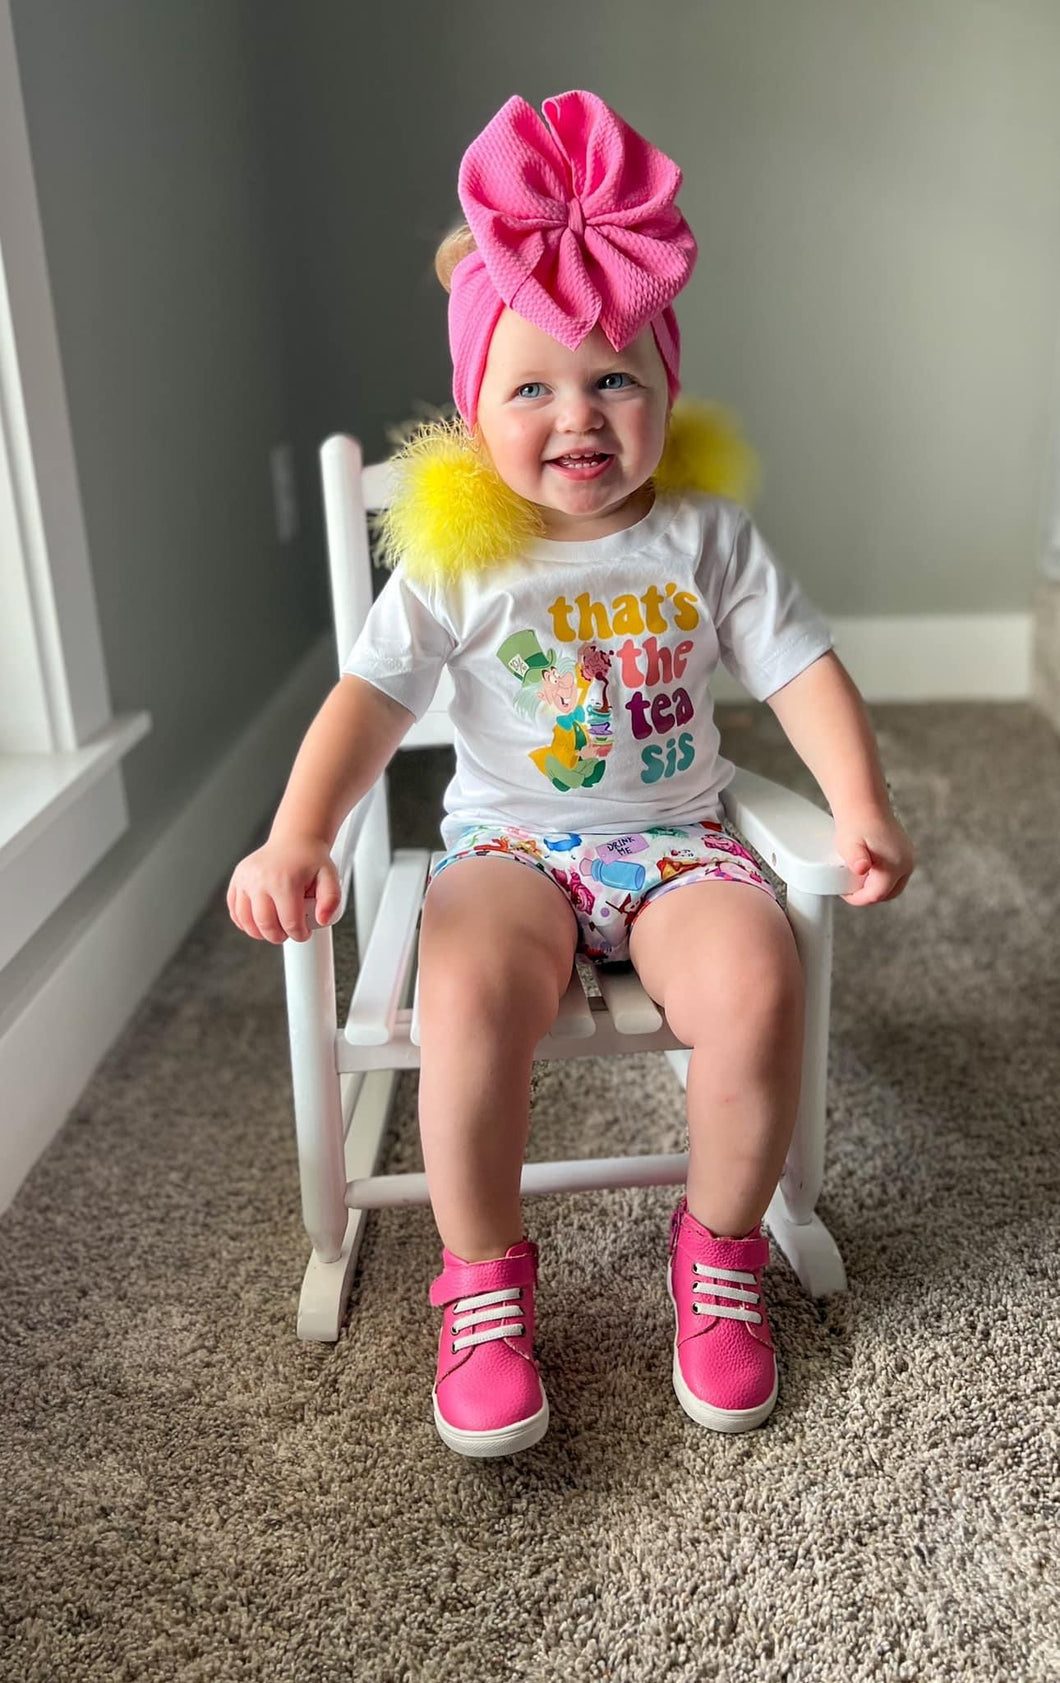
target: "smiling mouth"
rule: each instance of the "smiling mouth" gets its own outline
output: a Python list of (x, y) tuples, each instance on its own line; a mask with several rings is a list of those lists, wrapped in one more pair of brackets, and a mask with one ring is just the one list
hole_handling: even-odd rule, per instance
[(578, 452), (571, 454), (566, 454), (549, 459), (550, 465), (561, 465), (570, 467), (598, 465), (603, 462), (612, 459), (610, 453), (600, 452)]

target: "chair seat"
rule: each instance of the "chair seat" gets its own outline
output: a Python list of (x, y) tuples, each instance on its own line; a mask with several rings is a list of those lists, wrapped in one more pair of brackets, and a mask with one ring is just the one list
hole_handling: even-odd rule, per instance
[[(340, 1073), (419, 1066), (419, 999), (416, 932), (429, 868), (443, 856), (440, 852), (430, 855), (423, 849), (396, 850), (383, 886), (379, 912), (363, 957), (343, 1030), (337, 1035), (336, 1066)], [(598, 993), (588, 993), (579, 965), (574, 965), (552, 1029), (537, 1046), (535, 1058), (550, 1059), (681, 1049), (682, 1044), (668, 1029), (658, 1008), (646, 993), (633, 969), (583, 963), (596, 982)]]

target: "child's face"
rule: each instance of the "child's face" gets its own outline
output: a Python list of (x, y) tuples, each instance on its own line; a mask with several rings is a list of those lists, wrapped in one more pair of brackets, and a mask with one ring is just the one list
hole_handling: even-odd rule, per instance
[[(478, 403), (478, 429), (499, 475), (516, 493), (540, 508), (549, 538), (567, 539), (605, 536), (630, 526), (646, 512), (645, 499), (636, 495), (658, 465), (664, 446), (670, 403), (665, 369), (649, 325), (623, 352), (615, 352), (598, 326), (573, 352), (508, 308), (504, 310), (493, 334)], [(549, 463), (566, 452), (586, 450), (606, 453), (611, 459), (601, 474), (580, 480), (567, 476)]]

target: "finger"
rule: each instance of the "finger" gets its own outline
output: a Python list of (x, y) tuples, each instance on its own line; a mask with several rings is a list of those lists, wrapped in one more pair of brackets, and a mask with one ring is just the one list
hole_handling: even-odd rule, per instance
[(880, 884), (874, 880), (882, 874), (876, 870), (872, 870), (858, 889), (843, 897), (850, 905), (863, 906), (877, 902), (880, 898)]
[(883, 900), (888, 900), (894, 897), (907, 880), (908, 873), (903, 875), (899, 866), (893, 865), (880, 871), (879, 898)]
[(870, 886), (873, 873), (871, 868), (867, 868), (863, 871), (857, 870), (848, 861), (848, 868), (852, 874), (859, 876), (861, 879), (856, 888), (850, 891), (848, 895), (842, 897), (858, 904), (860, 898)]
[(892, 879), (890, 873), (878, 867), (871, 872), (870, 877), (854, 895), (844, 897), (852, 904), (861, 906), (882, 903), (894, 897), (896, 891), (892, 886)]
[(287, 935), (278, 918), (272, 896), (263, 890), (253, 896), (251, 903), (254, 920), (263, 938), (275, 944), (283, 942)]
[(305, 887), (303, 903), (306, 924), (310, 937), (320, 926), (316, 897), (315, 882), (311, 882)]
[(264, 939), (254, 920), (249, 895), (244, 891), (238, 891), (236, 897), (236, 921), (245, 934), (254, 939)]
[(907, 873), (899, 879), (891, 891), (885, 898), (888, 900), (894, 900), (903, 891), (909, 879), (911, 873)]
[(241, 891), (234, 881), (229, 886), (226, 897), (226, 903), (231, 920), (242, 930), (241, 912), (240, 907)]
[(276, 908), (279, 921), (286, 934), (297, 941), (308, 940), (309, 932), (306, 921), (306, 903), (305, 897), (292, 891), (276, 897)]
[(338, 910), (341, 900), (341, 892), (338, 876), (333, 867), (325, 865), (318, 873), (316, 880), (315, 908), (317, 921), (322, 927), (330, 922)]

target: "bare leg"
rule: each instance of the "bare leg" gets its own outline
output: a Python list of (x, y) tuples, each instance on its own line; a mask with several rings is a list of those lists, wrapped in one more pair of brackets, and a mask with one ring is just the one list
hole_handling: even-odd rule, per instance
[(630, 940), (631, 958), (646, 989), (662, 1007), (672, 1031), (692, 1050), (687, 1087), (689, 1142), (688, 1206), (693, 1216), (719, 1236), (744, 1237), (764, 1215), (782, 1173), (795, 1124), (800, 1090), (804, 991), (801, 966), (790, 925), (780, 908), (763, 891), (746, 884), (712, 881), (691, 883), (648, 905), (635, 923)]
[(423, 911), (420, 946), (421, 1063), (419, 1097), (421, 1140), (433, 1211), (443, 1245), (468, 1262), (498, 1257), (524, 1236), (519, 1184), (529, 1129), (529, 1090), (534, 1048), (551, 1027), (571, 972), (577, 935), (575, 914), (559, 888), (541, 873), (508, 859), (472, 858), (449, 865), (429, 887)]

